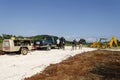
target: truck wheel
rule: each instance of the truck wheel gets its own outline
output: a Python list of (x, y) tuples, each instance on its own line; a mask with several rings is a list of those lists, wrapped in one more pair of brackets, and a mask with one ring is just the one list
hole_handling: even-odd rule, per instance
[(20, 53), (24, 55), (26, 55), (28, 53), (28, 49), (26, 48), (21, 48)]
[(2, 51), (1, 54), (2, 55), (6, 54), (6, 52)]

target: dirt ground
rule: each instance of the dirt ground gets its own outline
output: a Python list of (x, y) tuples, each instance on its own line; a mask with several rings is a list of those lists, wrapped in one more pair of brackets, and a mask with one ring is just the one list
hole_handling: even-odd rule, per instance
[(61, 62), (61, 63), (56, 64), (52, 64), (45, 69), (42, 73), (39, 73), (31, 77), (24, 79), (27, 80), (120, 80), (120, 52), (118, 51), (111, 51), (99, 50), (95, 50), (97, 51), (86, 52), (82, 54), (77, 55)]
[(45, 69), (42, 73), (39, 73), (31, 77), (27, 78), (24, 79), (27, 80), (120, 80), (120, 52), (118, 51), (111, 51), (99, 50), (95, 50), (97, 51), (86, 52), (82, 54), (77, 55), (61, 62), (61, 63), (56, 64), (52, 64)]
[(120, 80), (120, 52), (118, 51), (108, 51), (102, 50), (98, 50), (96, 51), (86, 52), (82, 54), (77, 55), (74, 57), (70, 57), (69, 59), (65, 60), (62, 62), (58, 64), (52, 64), (45, 69), (42, 73), (39, 73), (29, 78), (24, 79), (27, 80)]

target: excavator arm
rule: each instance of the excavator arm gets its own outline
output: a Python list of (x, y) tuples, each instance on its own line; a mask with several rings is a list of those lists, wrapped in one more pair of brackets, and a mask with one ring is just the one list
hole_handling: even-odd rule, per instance
[(113, 36), (109, 43), (109, 47), (112, 48), (113, 46), (113, 42), (117, 48), (118, 45), (116, 36)]

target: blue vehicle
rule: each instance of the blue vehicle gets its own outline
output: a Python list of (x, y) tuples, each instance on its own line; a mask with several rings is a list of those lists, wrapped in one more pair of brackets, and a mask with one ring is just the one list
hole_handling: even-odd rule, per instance
[(48, 36), (43, 39), (39, 40), (35, 40), (34, 43), (34, 48), (37, 49), (42, 49), (51, 50), (51, 48), (56, 48), (57, 46), (57, 37), (54, 37)]

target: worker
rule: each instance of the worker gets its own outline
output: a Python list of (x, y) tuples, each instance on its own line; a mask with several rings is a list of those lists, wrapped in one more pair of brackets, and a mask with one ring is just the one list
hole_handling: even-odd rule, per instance
[(81, 40), (79, 40), (78, 44), (79, 42), (79, 49), (83, 50), (82, 49), (83, 45)]
[(59, 50), (60, 47), (60, 39), (58, 37), (57, 42), (57, 46)]
[(72, 50), (76, 50), (77, 48), (77, 42), (75, 38), (72, 43)]
[(65, 45), (66, 41), (64, 37), (61, 37), (60, 40), (60, 48), (64, 50), (65, 50)]

